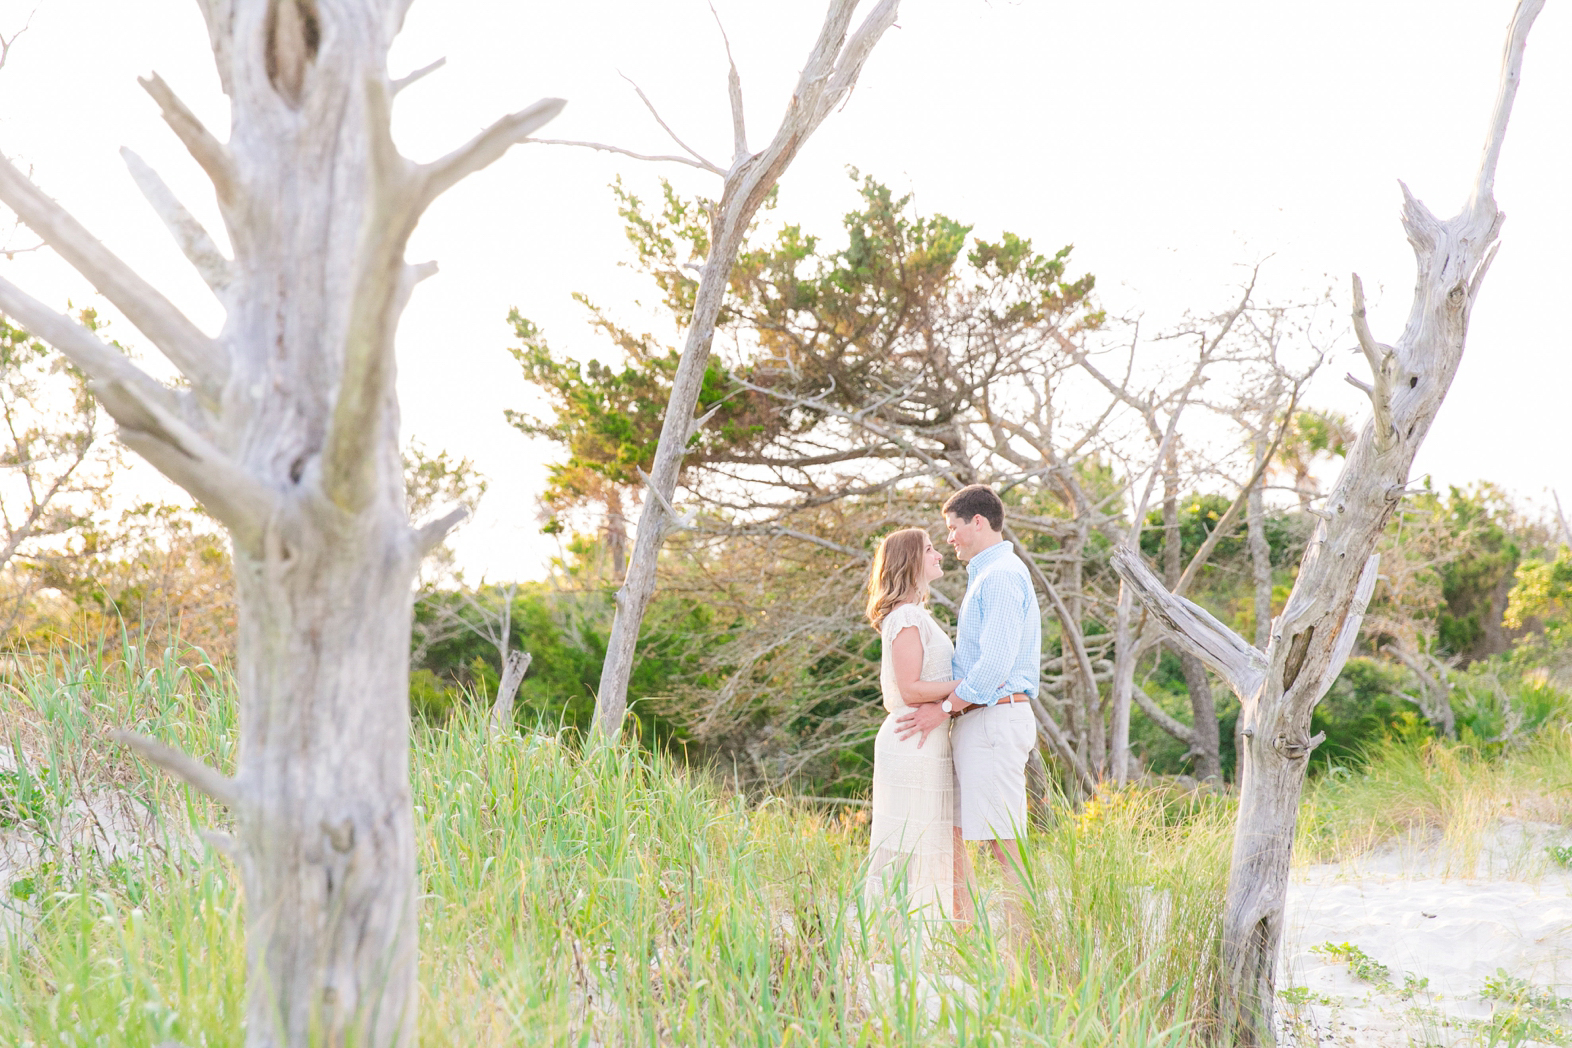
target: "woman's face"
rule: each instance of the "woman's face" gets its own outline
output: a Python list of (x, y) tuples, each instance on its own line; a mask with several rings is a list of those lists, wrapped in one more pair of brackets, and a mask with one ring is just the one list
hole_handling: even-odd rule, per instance
[(925, 585), (943, 576), (942, 559), (942, 553), (934, 547), (930, 538), (925, 535), (921, 579)]

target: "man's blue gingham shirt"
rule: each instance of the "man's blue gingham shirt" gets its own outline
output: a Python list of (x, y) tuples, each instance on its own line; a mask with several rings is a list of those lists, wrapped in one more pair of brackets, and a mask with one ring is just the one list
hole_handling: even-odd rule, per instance
[(1003, 540), (975, 555), (968, 563), (968, 587), (960, 607), (953, 667), (957, 697), (971, 704), (993, 705), (1001, 698), (1019, 692), (1037, 695), (1040, 671), (1041, 623), (1038, 603), (1027, 568), (1015, 554), (1012, 543)]

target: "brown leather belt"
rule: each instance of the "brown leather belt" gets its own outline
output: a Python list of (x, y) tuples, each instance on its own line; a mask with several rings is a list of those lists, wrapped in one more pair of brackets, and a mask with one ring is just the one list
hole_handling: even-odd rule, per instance
[[(1021, 702), (1028, 702), (1030, 697), (1023, 693), (1015, 693), (999, 699), (992, 705), (996, 706)], [(958, 716), (963, 716), (972, 711), (989, 707), (981, 704), (970, 705), (959, 711)]]

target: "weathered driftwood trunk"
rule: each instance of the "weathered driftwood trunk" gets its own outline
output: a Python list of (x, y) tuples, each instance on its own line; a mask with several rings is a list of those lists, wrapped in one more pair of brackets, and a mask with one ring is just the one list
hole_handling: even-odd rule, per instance
[(513, 710), (515, 698), (532, 661), (532, 655), (522, 651), (511, 651), (503, 659), (503, 669), (489, 718), (489, 728), (494, 735), (511, 732), (513, 725)]
[(734, 156), (726, 171), (694, 155), (696, 165), (724, 177), (722, 195), (712, 211), (709, 253), (702, 268), (694, 308), (668, 402), (625, 581), (616, 596), (616, 609), (597, 693), (596, 728), (604, 738), (616, 739), (623, 723), (640, 626), (655, 589), (659, 553), (669, 532), (678, 525), (672, 507), (683, 455), (704, 420), (694, 418), (716, 324), (737, 251), (755, 213), (813, 131), (848, 96), (870, 52), (897, 15), (899, 0), (880, 0), (855, 33), (847, 35), (858, 0), (831, 0), (821, 31), (803, 69), (785, 115), (771, 143), (756, 154), (747, 149), (739, 76), (734, 66), (728, 79), (734, 130)]
[(414, 829), (408, 775), (408, 619), (414, 554), (407, 536), (349, 522), (342, 535), (302, 528), (286, 553), (284, 539), (262, 556), (236, 556), (242, 737), (236, 768), (235, 845), (247, 897), (248, 1007), (248, 1044), (302, 1045), (314, 1027), (327, 1043), (394, 1044), (412, 1043), (415, 998), (416, 902)]
[(1309, 735), (1310, 715), (1347, 660), (1376, 581), (1376, 542), (1405, 489), (1412, 461), (1461, 362), (1470, 310), (1476, 300), (1502, 219), (1492, 195), (1494, 173), (1518, 80), (1526, 35), (1544, 0), (1520, 0), (1509, 34), (1501, 84), (1474, 193), (1462, 213), (1443, 223), (1404, 190), (1403, 222), (1418, 263), (1415, 299), (1405, 330), (1395, 346), (1377, 344), (1366, 326), (1360, 281), (1354, 280), (1354, 326), (1374, 375), (1371, 383), (1352, 380), (1370, 395), (1374, 410), (1335, 483), (1287, 604), (1273, 622), (1265, 652), (1252, 646), (1199, 607), (1166, 591), (1132, 548), (1116, 553), (1115, 567), (1137, 591), (1172, 640), (1216, 669), (1241, 697), (1240, 806), (1223, 922), (1223, 956), (1228, 989), (1224, 1017), (1240, 1045), (1273, 1043), (1274, 971), (1283, 929), (1283, 911), (1296, 818), (1309, 754), (1322, 738)]
[(235, 255), (228, 260), (146, 164), (128, 154), (133, 175), (227, 311), (219, 336), (207, 337), (8, 163), (0, 161), (0, 199), (106, 295), (189, 379), (189, 390), (163, 387), (89, 332), (0, 280), (0, 307), (61, 350), (93, 378), (93, 390), (120, 426), (120, 439), (184, 487), (227, 526), (232, 539), (239, 610), (238, 669), (241, 733), (235, 776), (231, 779), (162, 744), (124, 731), (118, 736), (150, 759), (226, 804), (235, 816), (235, 835), (212, 837), (239, 865), (247, 898), (248, 1046), (412, 1044), (417, 1004), (415, 840), (408, 774), (408, 661), (412, 584), (419, 559), (464, 515), (460, 510), (415, 530), (405, 511), (393, 353), (393, 331), (415, 283), (435, 268), (404, 263), (404, 243), (434, 197), (554, 116), (562, 103), (551, 99), (502, 120), (462, 148), (428, 165), (399, 156), (388, 130), (395, 83), (387, 77), (387, 51), (402, 22), (408, 0), (206, 0), (204, 6), (222, 86), (232, 103), (232, 139), (219, 143), (156, 76), (143, 84), (212, 181)]

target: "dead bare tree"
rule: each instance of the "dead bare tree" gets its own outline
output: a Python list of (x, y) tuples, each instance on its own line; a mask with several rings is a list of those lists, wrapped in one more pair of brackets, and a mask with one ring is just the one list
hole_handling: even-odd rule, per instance
[(83, 369), (125, 443), (182, 486), (228, 529), (233, 547), (239, 610), (238, 679), (242, 729), (235, 774), (229, 777), (154, 739), (120, 731), (121, 742), (232, 810), (236, 835), (211, 837), (239, 866), (247, 898), (247, 1045), (410, 1044), (415, 1037), (417, 908), (414, 825), (408, 776), (408, 663), (412, 582), (421, 559), (464, 516), (461, 509), (414, 528), (406, 512), (394, 375), (394, 331), (415, 284), (436, 270), (404, 261), (406, 241), (430, 203), (464, 177), (485, 167), (557, 114), (564, 102), (550, 98), (503, 118), (445, 157), (419, 164), (398, 154), (389, 127), (394, 96), (430, 69), (394, 80), (386, 59), (411, 0), (202, 0), (220, 83), (231, 102), (231, 140), (220, 143), (156, 74), (141, 82), (212, 183), (235, 255), (228, 259), (150, 168), (126, 154), (133, 177), (227, 312), (222, 332), (208, 336), (9, 162), (0, 159), (0, 200), (119, 309), (180, 371), (189, 387), (164, 386), (82, 326), (0, 279), (0, 307)]
[(7, 635), (24, 615), (47, 574), (71, 557), (68, 542), (100, 507), (116, 457), (107, 446), (104, 421), (85, 385), (85, 378), (31, 336), (0, 319), (0, 635)]
[(739, 247), (753, 217), (808, 138), (837, 106), (848, 98), (871, 51), (896, 18), (900, 0), (879, 0), (860, 27), (849, 33), (858, 0), (831, 0), (816, 42), (811, 49), (783, 119), (769, 144), (756, 154), (748, 148), (740, 76), (732, 62), (727, 82), (733, 125), (733, 155), (728, 169), (711, 162), (681, 142), (650, 105), (651, 111), (687, 156), (648, 157), (597, 143), (554, 141), (626, 154), (641, 159), (681, 162), (723, 178), (722, 192), (710, 215), (710, 247), (702, 268), (683, 350), (672, 384), (656, 454), (645, 484), (647, 492), (623, 586), (619, 589), (597, 696), (596, 730), (606, 739), (617, 739), (622, 726), (640, 625), (656, 588), (658, 556), (668, 534), (680, 520), (672, 505), (686, 447), (707, 419), (693, 417), (727, 285)]
[(1572, 549), (1572, 529), (1568, 525), (1567, 519), (1560, 503), (1558, 493), (1552, 492), (1556, 512), (1556, 516), (1559, 529), (1559, 538)]
[(1310, 753), (1324, 736), (1309, 736), (1311, 712), (1335, 680), (1354, 644), (1377, 578), (1376, 543), (1405, 490), (1414, 455), (1432, 423), (1461, 361), (1469, 318), (1491, 259), (1502, 220), (1492, 193), (1496, 168), (1519, 79), (1526, 38), (1544, 0), (1520, 0), (1509, 29), (1500, 84), (1472, 197), (1459, 215), (1443, 223), (1404, 188), (1403, 223), (1417, 260), (1418, 278), (1412, 312), (1395, 347), (1376, 342), (1368, 327), (1360, 280), (1354, 276), (1352, 323), (1373, 375), (1369, 383), (1349, 378), (1371, 398), (1373, 410), (1330, 493), (1286, 607), (1274, 620), (1267, 649), (1257, 649), (1195, 604), (1165, 590), (1134, 549), (1116, 552), (1114, 564), (1176, 644), (1186, 648), (1218, 672), (1241, 698), (1240, 805), (1224, 917), (1225, 1023), (1238, 1044), (1272, 1044), (1275, 970), (1298, 806)]
[[(1167, 388), (1139, 389), (1131, 376), (1135, 370), (1133, 354), (1122, 378), (1107, 374), (1084, 349), (1066, 344), (1068, 353), (1112, 398), (1134, 412), (1150, 443), (1149, 456), (1131, 471), (1129, 492), (1142, 491), (1128, 519), (1120, 522), (1123, 544), (1137, 546), (1146, 523), (1146, 509), (1158, 480), (1162, 480), (1162, 557), (1166, 584), (1177, 593), (1191, 586), (1222, 540), (1230, 536), (1252, 492), (1259, 489), (1267, 464), (1284, 438), (1285, 425), (1266, 435), (1269, 444), (1243, 484), (1231, 479), (1238, 493), (1186, 564), (1179, 536), (1178, 501), (1181, 489), (1179, 426), (1187, 410), (1208, 407), (1215, 413), (1225, 411), (1221, 405), (1205, 403), (1201, 389), (1222, 366), (1237, 372), (1226, 386), (1231, 397), (1253, 400), (1255, 386), (1290, 387), (1290, 407), (1304, 383), (1320, 366), (1319, 358), (1297, 373), (1281, 359), (1287, 317), (1299, 307), (1258, 305), (1252, 298), (1261, 267), (1256, 266), (1234, 307), (1213, 317), (1190, 321), (1163, 339), (1170, 341), (1196, 341), (1199, 349), (1189, 369)], [(1186, 744), (1200, 781), (1221, 782), (1221, 771), (1216, 710), (1204, 664), (1185, 651), (1177, 651), (1192, 708), (1192, 724), (1185, 725), (1163, 711), (1135, 683), (1138, 666), (1160, 641), (1160, 632), (1133, 614), (1135, 593), (1121, 582), (1110, 631), (1114, 654), (1110, 677), (1107, 772), (1120, 784), (1132, 777), (1129, 747), (1131, 706), (1137, 705), (1164, 730)], [(1221, 473), (1214, 462), (1209, 472)]]
[[(1124, 541), (1138, 547), (1154, 483), (1161, 477), (1164, 483), (1163, 495), (1166, 563), (1173, 585), (1179, 585), (1181, 554), (1178, 538), (1177, 502), (1179, 491), (1177, 438), (1179, 423), (1231, 331), (1250, 306), (1258, 272), (1257, 267), (1236, 306), (1218, 318), (1213, 326), (1204, 326), (1193, 334), (1199, 337), (1199, 352), (1187, 375), (1171, 391), (1138, 393), (1127, 376), (1123, 382), (1110, 379), (1078, 348), (1073, 354), (1078, 364), (1114, 397), (1137, 412), (1154, 446), (1143, 491), (1131, 514)], [(1114, 646), (1107, 769), (1118, 784), (1129, 778), (1129, 733), (1136, 667), (1148, 641), (1133, 618), (1134, 593), (1121, 584), (1114, 614)], [(1201, 758), (1197, 769), (1202, 780), (1221, 778), (1217, 759), (1216, 718), (1204, 669), (1197, 661), (1182, 661), (1184, 676), (1192, 699), (1193, 721), (1188, 733), (1189, 750)]]

